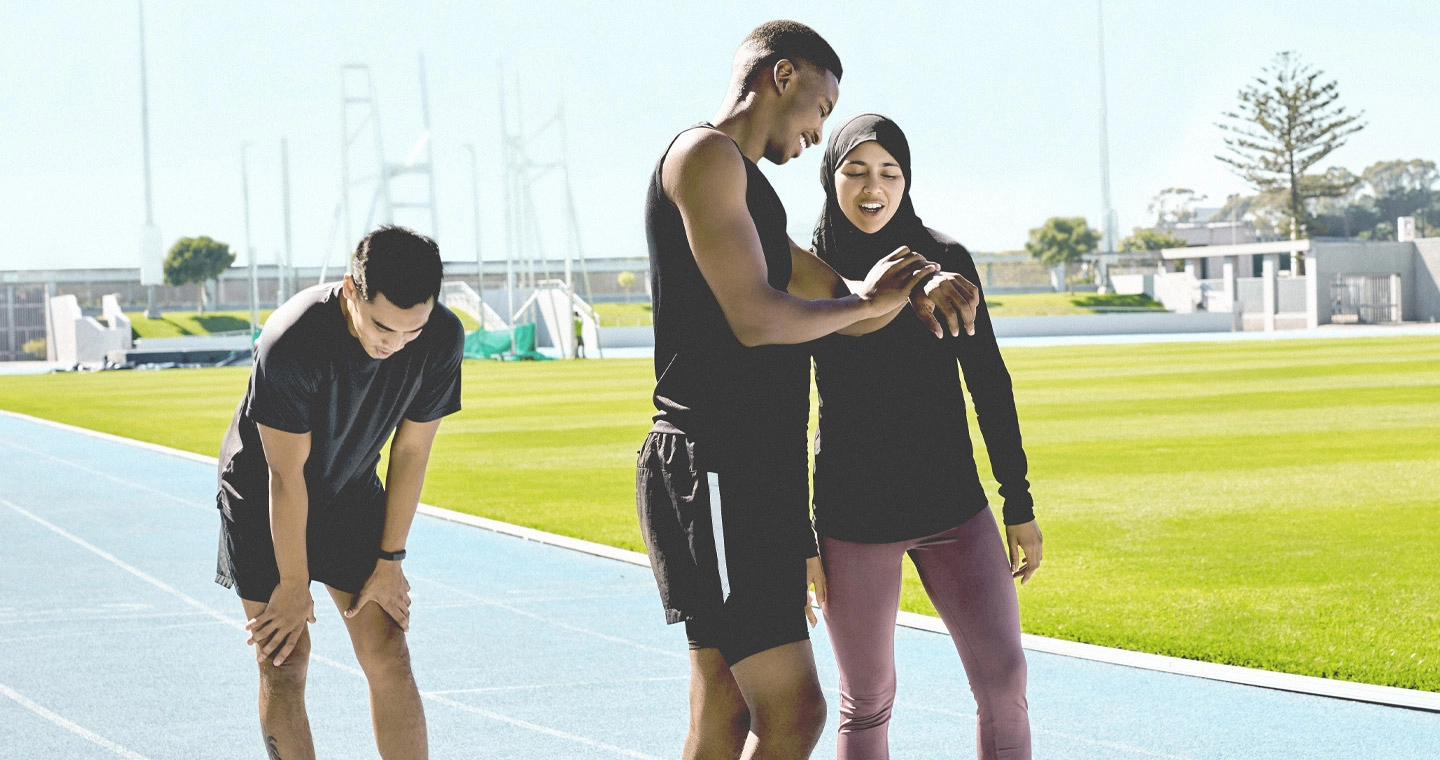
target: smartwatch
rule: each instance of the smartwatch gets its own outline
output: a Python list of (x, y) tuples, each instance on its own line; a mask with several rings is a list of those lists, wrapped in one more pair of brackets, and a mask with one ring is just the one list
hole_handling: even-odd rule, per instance
[(406, 555), (406, 550), (404, 549), (394, 552), (388, 552), (382, 549), (378, 550), (378, 558), (381, 559), (391, 561), (399, 561), (404, 559)]

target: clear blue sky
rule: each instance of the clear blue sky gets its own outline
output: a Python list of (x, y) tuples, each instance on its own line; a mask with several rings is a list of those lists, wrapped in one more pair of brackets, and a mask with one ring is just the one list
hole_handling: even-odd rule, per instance
[[(474, 142), (481, 158), (482, 245), (488, 259), (503, 255), (496, 61), (521, 76), (527, 125), (553, 110), (563, 84), (569, 118), (570, 161), (585, 247), (591, 256), (644, 255), (642, 196), (655, 159), (674, 132), (717, 111), (735, 45), (758, 22), (787, 16), (811, 24), (833, 43), (847, 66), (836, 117), (871, 109), (896, 117), (913, 142), (916, 206), (926, 221), (982, 252), (1015, 248), (1049, 215), (1099, 216), (1096, 12), (1088, 0), (942, 3), (650, 2), (300, 2), (206, 3), (147, 1), (155, 212), (166, 246), (179, 236), (207, 234), (244, 250), (239, 144), (251, 139), (252, 243), (265, 263), (282, 247), (279, 140), (289, 138), (296, 264), (319, 264), (340, 186), (339, 65), (363, 61), (375, 71), (388, 158), (403, 160), (421, 131), (416, 56), (427, 58), (439, 200), (439, 239), (447, 259), (473, 259), (469, 163), (462, 144)], [(1212, 157), (1222, 146), (1214, 122), (1276, 51), (1294, 49), (1339, 81), (1345, 105), (1365, 112), (1370, 126), (1331, 158), (1356, 172), (1378, 159), (1440, 158), (1440, 100), (1434, 92), (1440, 5), (1432, 0), (1289, 0), (1170, 3), (1112, 0), (1105, 5), (1113, 192), (1122, 232), (1148, 222), (1145, 205), (1164, 186), (1191, 186), (1217, 203), (1245, 186)], [(136, 6), (133, 2), (0, 2), (0, 214), (6, 231), (0, 269), (66, 266), (137, 266), (143, 211)], [(806, 242), (821, 198), (817, 177), (819, 149), (783, 167), (762, 164), (788, 205), (793, 237)], [(546, 246), (558, 251), (565, 240), (558, 216), (548, 214)], [(537, 185), (536, 202), (557, 210), (558, 184)]]

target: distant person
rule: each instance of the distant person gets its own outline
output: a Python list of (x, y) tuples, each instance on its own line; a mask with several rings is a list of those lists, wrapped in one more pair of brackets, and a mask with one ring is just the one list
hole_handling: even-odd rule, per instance
[[(940, 324), (903, 313), (882, 329), (859, 337), (831, 336), (817, 341), (813, 348), (821, 411), (815, 449), (814, 517), (829, 587), (823, 609), (840, 676), (839, 760), (888, 758), (887, 730), (895, 694), (894, 631), (901, 590), (901, 559), (909, 553), (929, 597), (954, 639), (978, 706), (978, 757), (1012, 760), (1031, 757), (1025, 669), (1014, 577), (1027, 582), (1042, 562), (1042, 537), (1035, 520), (1011, 381), (982, 298), (969, 336), (948, 316), (948, 334), (935, 341)], [(962, 245), (922, 224), (910, 199), (911, 157), (905, 135), (891, 119), (864, 113), (843, 123), (831, 134), (821, 171), (827, 203), (813, 233), (816, 252), (843, 277), (860, 276), (897, 247), (904, 246), (978, 283), (974, 261)], [(959, 371), (969, 388), (1003, 504), (1006, 539), (1001, 539), (977, 474)]]
[[(715, 120), (681, 131), (657, 160), (645, 202), (656, 342), (655, 423), (640, 452), (637, 476), (638, 515), (668, 623), (685, 622), (691, 653), (690, 721), (683, 758), (807, 758), (823, 728), (826, 709), (809, 644), (806, 618), (814, 619), (805, 590), (811, 582), (823, 598), (825, 585), (809, 520), (807, 445), (809, 353), (801, 344), (837, 331), (860, 333), (879, 328), (904, 307), (913, 287), (936, 267), (903, 247), (880, 257), (853, 282), (842, 281), (831, 268), (787, 237), (785, 209), (756, 163), (762, 157), (781, 165), (820, 141), (821, 126), (836, 102), (842, 64), (829, 44), (810, 28), (788, 20), (760, 25), (743, 42), (733, 60), (729, 90)], [(966, 296), (948, 283), (933, 296), (945, 310), (961, 310)]]
[[(433, 439), (442, 418), (459, 410), (464, 332), (458, 319), (438, 302), (443, 267), (435, 242), (408, 229), (386, 226), (363, 238), (353, 256), (353, 272), (340, 283), (303, 289), (272, 314), (258, 340), (249, 387), (224, 438), (219, 459), (219, 494), (222, 528), (216, 580), (240, 595), (259, 664), (259, 713), (267, 756), (286, 760), (315, 757), (304, 699), (310, 644), (307, 624), (315, 622), (310, 583), (322, 582), (343, 616), (356, 656), (368, 679), (373, 726), (380, 755), (388, 759), (428, 757), (425, 716), (411, 668), (405, 633), (410, 623), (409, 585), (401, 569)], [(376, 475), (381, 448), (394, 433), (384, 485)]]
[(585, 349), (582, 318), (578, 310), (573, 312), (573, 326), (577, 358), (586, 358), (585, 353)]

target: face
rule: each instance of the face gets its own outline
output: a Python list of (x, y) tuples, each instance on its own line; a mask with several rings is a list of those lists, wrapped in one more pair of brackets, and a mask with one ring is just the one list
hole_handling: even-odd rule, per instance
[(782, 164), (798, 156), (807, 148), (820, 144), (823, 124), (833, 110), (838, 99), (838, 81), (832, 72), (817, 66), (803, 62), (796, 66), (786, 59), (776, 64), (774, 85), (779, 89), (778, 112), (764, 155), (773, 163)]
[(881, 230), (893, 217), (904, 196), (905, 178), (895, 158), (877, 142), (872, 140), (859, 144), (843, 158), (834, 176), (837, 199), (840, 207), (848, 220), (863, 232), (872, 234)]
[(376, 293), (373, 301), (365, 301), (358, 292), (351, 276), (347, 274), (344, 279), (342, 304), (350, 334), (358, 339), (366, 353), (373, 359), (384, 359), (399, 351), (418, 336), (428, 321), (434, 302), (433, 298), (407, 309), (402, 309), (393, 303), (382, 293)]

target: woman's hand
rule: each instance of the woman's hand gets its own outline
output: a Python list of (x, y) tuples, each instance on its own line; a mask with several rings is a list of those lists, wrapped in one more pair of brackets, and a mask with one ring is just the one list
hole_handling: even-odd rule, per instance
[[(818, 625), (818, 620), (813, 609), (814, 604), (820, 605), (823, 611), (826, 600), (826, 578), (821, 559), (817, 556), (806, 559), (806, 582), (807, 596), (805, 608), (805, 613), (811, 627)], [(811, 586), (815, 587), (812, 594), (809, 590)]]
[(926, 276), (939, 271), (939, 265), (933, 263), (906, 247), (902, 246), (876, 263), (870, 270), (856, 295), (873, 306), (874, 316), (889, 313), (903, 306), (912, 291)]
[(1041, 564), (1043, 539), (1035, 519), (1029, 522), (1012, 526), (1007, 524), (1005, 527), (1012, 577), (1020, 578), (1023, 586), (1036, 571)]
[(315, 623), (313, 599), (310, 594), (308, 583), (289, 583), (283, 581), (273, 590), (268, 602), (261, 614), (246, 623), (245, 628), (251, 633), (246, 643), (257, 647), (257, 661), (263, 661), (273, 656), (273, 664), (278, 668), (288, 658), (298, 644), (307, 623)]
[(937, 338), (943, 338), (946, 325), (942, 325), (934, 313), (938, 310), (945, 320), (952, 335), (958, 337), (962, 326), (967, 335), (973, 335), (976, 316), (980, 301), (979, 288), (959, 274), (941, 271), (931, 276), (911, 292), (910, 304), (915, 313)]

